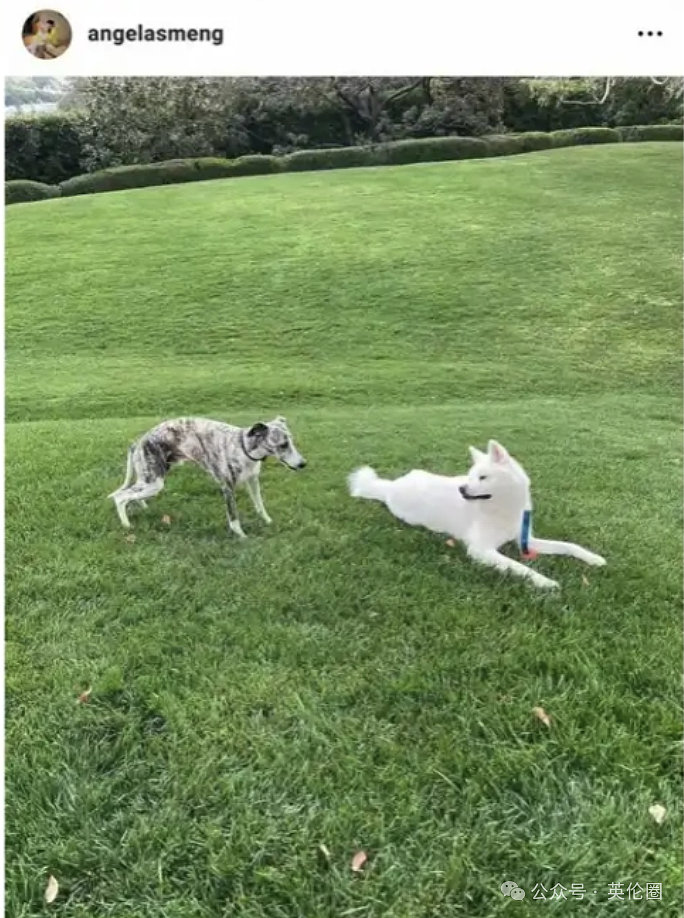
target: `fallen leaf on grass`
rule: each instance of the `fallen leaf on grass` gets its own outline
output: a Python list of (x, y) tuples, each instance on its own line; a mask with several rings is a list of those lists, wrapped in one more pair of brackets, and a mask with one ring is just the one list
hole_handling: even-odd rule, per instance
[(354, 856), (351, 863), (351, 870), (359, 874), (362, 870), (367, 861), (367, 854), (363, 851), (358, 851)]
[(84, 691), (79, 695), (77, 699), (77, 703), (86, 703), (89, 701), (92, 691), (92, 687), (90, 687)]
[(547, 728), (551, 728), (551, 718), (542, 707), (534, 707), (533, 712), (539, 721), (544, 724)]
[(319, 854), (324, 858), (327, 863), (330, 863), (331, 859), (331, 854), (329, 850), (325, 844), (319, 844), (318, 849)]
[(587, 587), (591, 584), (590, 583), (587, 577), (583, 574), (582, 575), (582, 582), (583, 586)]
[(662, 824), (666, 817), (667, 813), (666, 808), (659, 804), (649, 806), (649, 813), (658, 825)]
[(170, 525), (172, 521), (170, 516), (166, 515), (162, 516), (161, 521), (163, 524)]
[(130, 534), (126, 535), (125, 540), (130, 543), (134, 543), (136, 541), (136, 537), (135, 534)]
[(49, 904), (55, 900), (59, 891), (59, 885), (56, 879), (51, 875), (48, 880), (47, 886), (45, 892), (45, 901)]

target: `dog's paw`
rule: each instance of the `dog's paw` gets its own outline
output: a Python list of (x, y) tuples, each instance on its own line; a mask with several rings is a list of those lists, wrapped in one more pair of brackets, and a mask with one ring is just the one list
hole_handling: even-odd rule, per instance
[(539, 575), (532, 580), (535, 586), (541, 589), (545, 589), (552, 590), (560, 589), (560, 584), (552, 579), (548, 578)]
[(594, 553), (588, 552), (585, 559), (586, 563), (593, 566), (597, 566), (601, 567), (606, 565), (606, 559), (599, 555)]

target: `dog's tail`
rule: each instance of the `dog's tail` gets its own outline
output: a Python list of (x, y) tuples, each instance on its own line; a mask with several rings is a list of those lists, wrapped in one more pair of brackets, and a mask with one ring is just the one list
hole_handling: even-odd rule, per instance
[(388, 480), (380, 478), (377, 474), (374, 469), (368, 466), (364, 466), (351, 473), (348, 478), (348, 484), (350, 493), (352, 497), (374, 500), (384, 502), (387, 496), (388, 488), (392, 483)]
[(115, 491), (108, 495), (108, 498), (113, 498), (122, 491), (127, 488), (131, 482), (133, 475), (133, 458), (136, 444), (132, 444), (128, 449), (127, 458), (126, 476), (122, 485)]

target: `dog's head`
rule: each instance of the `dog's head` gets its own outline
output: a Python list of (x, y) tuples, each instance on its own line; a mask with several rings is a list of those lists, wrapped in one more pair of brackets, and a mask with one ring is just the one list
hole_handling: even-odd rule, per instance
[(246, 435), (250, 450), (259, 454), (262, 458), (273, 457), (292, 470), (301, 470), (307, 465), (306, 461), (297, 449), (284, 417), (280, 416), (267, 423), (258, 422), (249, 429)]
[(468, 501), (482, 500), (487, 501), (503, 497), (515, 498), (524, 495), (530, 484), (529, 478), (516, 460), (512, 458), (504, 447), (494, 440), (490, 440), (486, 454), (471, 445), (470, 452), (473, 464), (468, 474), (466, 483), (459, 488), (461, 495)]

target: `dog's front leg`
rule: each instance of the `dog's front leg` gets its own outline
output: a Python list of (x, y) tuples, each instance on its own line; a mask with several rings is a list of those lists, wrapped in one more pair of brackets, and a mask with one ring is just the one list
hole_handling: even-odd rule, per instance
[(555, 555), (562, 555), (574, 557), (588, 564), (596, 566), (603, 566), (607, 563), (604, 558), (576, 544), (567, 542), (540, 539), (532, 537), (529, 541), (529, 548), (534, 551), (540, 554)]
[(229, 530), (241, 538), (247, 538), (242, 528), (238, 515), (236, 499), (233, 491), (228, 485), (222, 486), (222, 492), (224, 497), (226, 508), (227, 523)]
[(267, 524), (271, 524), (272, 520), (266, 511), (263, 502), (260, 490), (259, 478), (255, 476), (255, 477), (248, 479), (245, 484), (257, 512), (260, 516)]
[(559, 587), (558, 583), (542, 575), (523, 564), (500, 553), (495, 549), (487, 549), (471, 548), (468, 552), (473, 559), (485, 565), (494, 567), (503, 572), (509, 572), (532, 581), (537, 588), (554, 589)]

